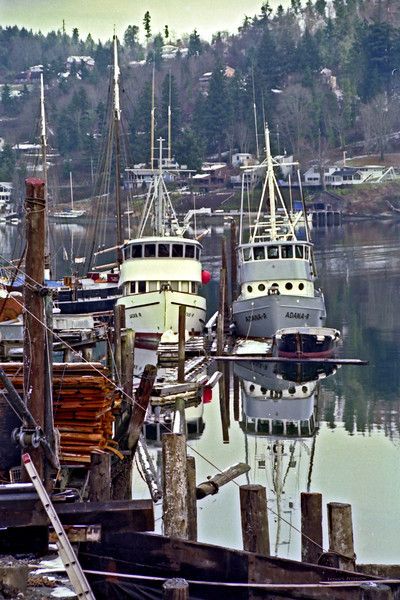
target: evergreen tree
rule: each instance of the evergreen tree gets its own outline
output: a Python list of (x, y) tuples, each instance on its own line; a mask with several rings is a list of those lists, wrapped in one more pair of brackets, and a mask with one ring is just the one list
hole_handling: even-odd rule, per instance
[(0, 181), (12, 181), (14, 173), (15, 167), (16, 162), (14, 153), (10, 144), (5, 144), (2, 151), (0, 153)]
[(200, 140), (193, 131), (189, 129), (185, 129), (181, 134), (175, 145), (173, 154), (175, 158), (180, 165), (186, 165), (188, 169), (200, 170), (201, 169), (203, 149)]
[(72, 41), (74, 45), (78, 45), (79, 41), (79, 32), (78, 28), (74, 28), (72, 34)]
[(189, 35), (188, 54), (190, 56), (197, 56), (201, 54), (203, 50), (202, 45), (199, 34), (198, 34), (196, 29)]
[(216, 152), (220, 155), (225, 148), (231, 123), (232, 108), (227, 80), (224, 72), (224, 68), (221, 64), (217, 64), (212, 73), (209, 86), (209, 90), (206, 102), (206, 108), (205, 131), (208, 142), (208, 149), (212, 152)]
[(143, 19), (143, 25), (144, 25), (146, 41), (149, 42), (151, 35), (151, 17), (149, 11), (146, 11), (146, 12)]
[(179, 104), (179, 98), (175, 79), (171, 74), (167, 74), (163, 80), (161, 94), (161, 134), (166, 140), (168, 133), (168, 106), (171, 106), (171, 126), (172, 148), (175, 148), (175, 143), (178, 137), (181, 126), (181, 112)]
[(136, 47), (138, 43), (138, 39), (139, 27), (135, 25), (129, 25), (126, 30), (124, 34), (124, 43), (128, 48), (132, 50)]

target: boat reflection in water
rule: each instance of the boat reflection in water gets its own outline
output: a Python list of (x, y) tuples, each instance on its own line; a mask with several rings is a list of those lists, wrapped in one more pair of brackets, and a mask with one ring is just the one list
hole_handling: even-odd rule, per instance
[(266, 486), (269, 512), (271, 554), (283, 556), (284, 546), (288, 547), (293, 536), (291, 527), (293, 510), (300, 510), (300, 493), (310, 490), (316, 439), (319, 426), (318, 413), (318, 402), (320, 390), (319, 381), (337, 371), (336, 365), (317, 363), (298, 363), (292, 362), (278, 363), (253, 361), (248, 363), (235, 363), (234, 368), (234, 375), (239, 378), (242, 406), (242, 415), (240, 425), (245, 435), (246, 461), (251, 467), (253, 482)]

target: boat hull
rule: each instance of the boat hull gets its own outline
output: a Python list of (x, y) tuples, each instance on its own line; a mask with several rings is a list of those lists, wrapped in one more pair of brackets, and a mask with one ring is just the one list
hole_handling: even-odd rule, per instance
[(326, 328), (291, 328), (287, 330), (278, 331), (274, 339), (277, 353), (279, 357), (288, 358), (328, 358), (334, 355), (340, 335), (337, 330)]
[(245, 299), (239, 299), (233, 302), (232, 309), (233, 321), (235, 325), (236, 335), (243, 337), (272, 338), (277, 330), (290, 327), (322, 327), (325, 321), (326, 313), (323, 295), (316, 295), (312, 297), (307, 297), (295, 295), (272, 294)]
[(117, 301), (117, 305), (124, 305), (126, 309), (126, 325), (134, 329), (136, 334), (143, 337), (159, 337), (166, 331), (172, 330), (173, 333), (178, 333), (179, 306), (186, 306), (186, 316), (185, 329), (197, 335), (202, 333), (205, 325), (206, 317), (206, 299), (200, 296), (169, 290), (162, 290), (147, 293), (124, 296)]

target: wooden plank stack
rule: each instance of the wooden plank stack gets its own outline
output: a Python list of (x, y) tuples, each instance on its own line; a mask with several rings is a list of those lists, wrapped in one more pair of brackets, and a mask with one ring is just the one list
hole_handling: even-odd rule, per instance
[[(113, 431), (114, 415), (118, 410), (121, 399), (120, 393), (116, 388), (110, 378), (108, 370), (100, 363), (54, 363), (53, 368), (53, 401), (55, 426), (60, 434), (60, 461), (64, 464), (71, 464), (77, 466), (89, 464), (91, 452), (112, 452), (120, 456), (115, 443), (112, 439)], [(22, 395), (23, 385), (23, 371), (21, 363), (2, 363), (1, 366), (10, 378), (18, 392)]]

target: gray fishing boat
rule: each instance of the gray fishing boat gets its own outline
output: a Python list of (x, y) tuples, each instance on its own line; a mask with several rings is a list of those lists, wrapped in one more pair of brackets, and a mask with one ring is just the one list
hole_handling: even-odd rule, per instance
[[(291, 216), (287, 209), (275, 177), (274, 168), (279, 166), (271, 156), (268, 126), (265, 132), (266, 156), (264, 163), (266, 174), (256, 217), (253, 221), (249, 212), (249, 226), (247, 230), (245, 209), (244, 184), (242, 190), (240, 234), (238, 249), (238, 282), (240, 290), (238, 298), (233, 301), (232, 310), (233, 321), (237, 335), (242, 337), (272, 337), (278, 329), (290, 327), (320, 327), (324, 325), (326, 314), (323, 293), (315, 287), (316, 273), (313, 250), (306, 219), (303, 211), (299, 211)], [(301, 219), (306, 223), (304, 240), (297, 237), (297, 226)], [(248, 230), (248, 241), (243, 240)]]

